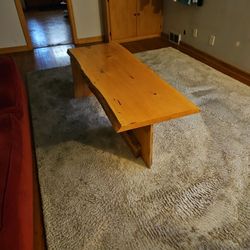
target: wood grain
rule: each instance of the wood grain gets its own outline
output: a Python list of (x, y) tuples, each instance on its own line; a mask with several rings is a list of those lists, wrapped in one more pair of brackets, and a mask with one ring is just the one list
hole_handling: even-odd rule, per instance
[(112, 40), (119, 40), (127, 38), (136, 37), (137, 35), (137, 26), (136, 28), (137, 17), (136, 12), (137, 14), (137, 2), (134, 0), (109, 0), (109, 6), (110, 22), (111, 28), (110, 28)]
[(88, 87), (88, 80), (82, 73), (79, 65), (75, 58), (72, 57), (71, 59), (71, 63), (72, 73), (74, 85), (74, 97), (76, 98), (85, 97), (91, 95), (91, 92), (89, 88)]
[(104, 41), (104, 37), (102, 36), (97, 36), (93, 37), (83, 38), (77, 39), (76, 43), (77, 45), (81, 45), (95, 43), (99, 43)]
[(131, 150), (135, 157), (137, 157), (141, 156), (146, 165), (146, 166), (150, 168), (152, 164), (153, 150), (153, 125), (149, 125), (149, 126), (139, 128), (123, 132), (121, 134), (123, 138)]
[(150, 168), (152, 164), (153, 150), (153, 125), (148, 125), (150, 126), (147, 126), (139, 128), (132, 130), (133, 135), (134, 134), (138, 141), (141, 147), (141, 151), (140, 154), (142, 158), (146, 165), (147, 166)]
[(137, 36), (139, 37), (143, 37), (151, 35), (160, 35), (162, 31), (163, 15), (163, 1), (157, 0), (138, 0), (138, 9), (137, 30)]
[(124, 140), (130, 148), (135, 157), (139, 157), (141, 154), (141, 146), (135, 135), (133, 134), (133, 130), (129, 130), (129, 131), (122, 132), (121, 135)]
[(105, 41), (110, 41), (125, 42), (132, 41), (160, 36), (162, 31), (163, 11), (163, 0), (103, 0), (104, 4), (103, 8), (104, 12), (105, 26)]
[(136, 59), (133, 55), (120, 45), (114, 42), (103, 44), (69, 50), (70, 55), (77, 60), (82, 70), (89, 78), (91, 87), (101, 95), (111, 110), (118, 122), (118, 126), (114, 127), (117, 132), (121, 132), (153, 124), (159, 122), (199, 112), (199, 109), (191, 102), (171, 86), (164, 81), (147, 66)]

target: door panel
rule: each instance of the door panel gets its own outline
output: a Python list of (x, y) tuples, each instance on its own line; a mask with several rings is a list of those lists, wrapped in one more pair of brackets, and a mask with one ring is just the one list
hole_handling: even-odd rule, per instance
[(163, 10), (163, 1), (161, 0), (137, 0), (138, 2), (138, 14), (139, 12), (137, 23), (137, 35), (140, 36), (144, 36), (160, 34), (162, 30)]
[(129, 38), (136, 37), (137, 33), (137, 29), (136, 25), (137, 19), (136, 12), (137, 14), (137, 1), (135, 0), (109, 0), (110, 19), (111, 29), (111, 34), (112, 40), (116, 40), (125, 39)]

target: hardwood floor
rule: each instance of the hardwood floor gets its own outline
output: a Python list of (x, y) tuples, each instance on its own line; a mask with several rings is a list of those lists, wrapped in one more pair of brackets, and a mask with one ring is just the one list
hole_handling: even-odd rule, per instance
[[(68, 49), (75, 47), (72, 43), (67, 45), (64, 45), (47, 47), (34, 49), (34, 50), (30, 52), (26, 52), (11, 54), (19, 68), (24, 79), (27, 73), (28, 72), (38, 70), (49, 69), (49, 68), (65, 66), (70, 64), (70, 59), (67, 53)], [(169, 47), (169, 43), (165, 40), (161, 38), (151, 38), (153, 39), (148, 39), (140, 41), (131, 42), (123, 43), (122, 45), (127, 48), (130, 52), (134, 53), (149, 50), (165, 47)]]
[(38, 48), (50, 46), (70, 44), (72, 43), (72, 37), (70, 24), (69, 19), (64, 16), (64, 11), (61, 9), (57, 10), (53, 10), (39, 11), (40, 10), (26, 12), (25, 15), (27, 22), (29, 33), (31, 38), (32, 44), (34, 48)]
[(128, 49), (131, 53), (135, 53), (150, 50), (157, 49), (171, 46), (171, 44), (164, 38), (158, 37), (160, 38), (154, 38), (137, 41), (131, 42), (122, 43), (123, 46)]
[(26, 52), (11, 54), (11, 56), (15, 61), (24, 79), (25, 79), (27, 72), (46, 69), (57, 67), (65, 66), (70, 64), (70, 59), (67, 53), (67, 50), (74, 47), (74, 46), (75, 45), (71, 44), (69, 45), (65, 45), (49, 47), (34, 49), (34, 50), (30, 52)]

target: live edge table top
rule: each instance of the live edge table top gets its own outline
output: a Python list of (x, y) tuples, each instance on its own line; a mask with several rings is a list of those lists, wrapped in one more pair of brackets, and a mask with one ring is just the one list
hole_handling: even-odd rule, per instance
[(102, 44), (70, 49), (69, 53), (72, 59), (78, 63), (81, 71), (87, 77), (89, 81), (88, 85), (91, 90), (97, 97), (107, 113), (112, 113), (108, 115), (113, 126), (117, 133), (146, 126), (172, 119), (199, 112), (199, 108), (190, 101), (169, 84), (163, 80), (146, 65), (141, 62), (132, 54), (122, 46), (114, 42)]

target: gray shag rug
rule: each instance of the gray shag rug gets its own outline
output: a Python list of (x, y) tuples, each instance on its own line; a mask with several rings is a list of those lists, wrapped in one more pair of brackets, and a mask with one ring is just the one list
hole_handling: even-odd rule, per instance
[(147, 169), (141, 159), (135, 159), (121, 137), (115, 133), (97, 100), (93, 96), (77, 100), (73, 99), (73, 85), (70, 67), (61, 68), (29, 73), (28, 84), (41, 191), (48, 249), (84, 249), (88, 250), (103, 249), (141, 249), (145, 250), (160, 249), (250, 249), (250, 88), (231, 78), (172, 48), (165, 48), (136, 54), (140, 59), (200, 107), (202, 113), (158, 124), (154, 128), (154, 157), (152, 169)]

